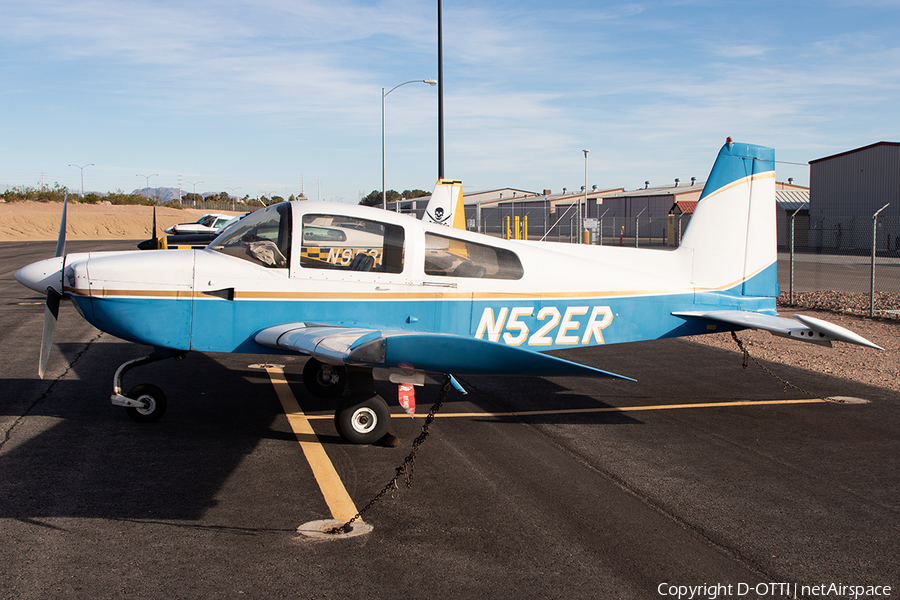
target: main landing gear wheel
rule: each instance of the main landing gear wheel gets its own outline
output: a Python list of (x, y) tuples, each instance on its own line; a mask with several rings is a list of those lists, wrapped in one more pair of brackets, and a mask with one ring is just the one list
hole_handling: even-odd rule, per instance
[(143, 404), (141, 407), (130, 407), (126, 408), (126, 412), (131, 419), (140, 423), (146, 423), (158, 421), (164, 414), (167, 407), (167, 401), (165, 395), (160, 388), (151, 384), (140, 384), (131, 389), (128, 393), (127, 397)]
[(305, 365), (303, 371), (303, 380), (308, 391), (315, 396), (329, 398), (338, 397), (342, 395), (347, 386), (347, 376), (345, 368), (324, 363), (314, 358), (310, 358)]
[(351, 397), (344, 401), (335, 413), (335, 426), (340, 436), (353, 444), (372, 444), (378, 441), (387, 433), (390, 423), (390, 411), (388, 405), (381, 396), (376, 394), (367, 398)]

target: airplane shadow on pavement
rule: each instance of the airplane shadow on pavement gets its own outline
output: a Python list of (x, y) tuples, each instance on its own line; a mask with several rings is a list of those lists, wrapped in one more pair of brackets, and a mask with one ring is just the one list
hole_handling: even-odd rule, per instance
[[(296, 442), (292, 433), (273, 424), (282, 410), (264, 371), (235, 372), (200, 353), (189, 353), (183, 361), (165, 361), (128, 373), (125, 388), (141, 382), (154, 382), (168, 394), (169, 409), (161, 421), (148, 424), (134, 423), (122, 409), (109, 403), (113, 372), (120, 362), (141, 355), (147, 348), (131, 344), (100, 342), (80, 358), (72, 372), (54, 384), (13, 427), (0, 458), (0, 517), (27, 520), (48, 517), (81, 517), (111, 519), (195, 519), (216, 503), (216, 493), (246, 455), (252, 453), (262, 439), (273, 438)], [(31, 380), (5, 380), (11, 388), (31, 387)], [(64, 347), (63, 355), (77, 349)]]

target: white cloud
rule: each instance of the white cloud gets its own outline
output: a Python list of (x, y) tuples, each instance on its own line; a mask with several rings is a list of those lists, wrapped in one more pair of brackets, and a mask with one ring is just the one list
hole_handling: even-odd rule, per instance
[[(816, 14), (817, 27), (793, 28), (789, 11), (773, 24), (770, 7), (760, 6), (747, 13), (705, 2), (622, 4), (598, 8), (578, 3), (498, 2), (488, 4), (467, 2), (444, 4), (445, 100), (448, 165), (454, 164), (453, 177), (472, 175), (488, 187), (546, 178), (548, 186), (563, 187), (553, 180), (577, 176), (581, 148), (597, 147), (597, 161), (615, 169), (602, 184), (614, 185), (687, 168), (692, 161), (707, 169), (707, 155), (729, 134), (751, 141), (795, 149), (806, 161), (833, 150), (900, 136), (897, 115), (900, 57), (897, 4), (874, 2), (872, 19), (837, 2)], [(436, 77), (435, 8), (433, 3), (303, 0), (225, 1), (214, 3), (129, 0), (88, 0), (74, 3), (57, 0), (5, 1), (0, 10), (6, 33), (0, 44), (6, 55), (3, 101), (21, 112), (20, 123), (4, 124), (4, 137), (27, 137), (35, 129), (72, 136), (60, 143), (100, 148), (127, 123), (129, 136), (228, 140), (234, 148), (206, 146), (203, 154), (190, 153), (174, 144), (132, 144), (130, 164), (178, 163), (204, 180), (203, 169), (229, 172), (235, 148), (249, 155), (240, 166), (261, 181), (279, 181), (278, 172), (327, 172), (330, 182), (342, 178), (342, 197), (380, 185), (380, 89), (411, 79)], [(435, 89), (424, 86), (400, 89), (387, 99), (388, 143), (395, 181), (432, 179), (435, 134)], [(15, 161), (50, 155), (4, 140), (4, 148), (20, 148)], [(724, 26), (739, 17), (750, 20), (737, 31)], [(672, 150), (646, 164), (655, 148)]]
[(722, 56), (732, 58), (746, 58), (763, 56), (767, 54), (768, 49), (762, 46), (754, 45), (730, 45), (726, 46), (722, 46), (714, 50), (714, 52)]

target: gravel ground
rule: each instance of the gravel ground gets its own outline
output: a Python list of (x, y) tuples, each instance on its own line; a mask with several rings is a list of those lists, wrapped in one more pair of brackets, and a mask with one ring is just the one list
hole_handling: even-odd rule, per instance
[[(874, 318), (862, 317), (869, 314), (869, 295), (822, 291), (801, 294), (793, 307), (789, 306), (784, 295), (778, 304), (779, 315), (789, 317), (793, 314), (807, 315), (823, 319), (847, 328), (884, 348), (880, 351), (852, 344), (837, 342), (830, 348), (774, 336), (767, 332), (746, 330), (737, 334), (750, 354), (755, 358), (816, 371), (900, 392), (900, 315), (887, 314)], [(729, 332), (688, 337), (692, 341), (740, 352)], [(876, 294), (876, 310), (900, 310), (900, 294)]]

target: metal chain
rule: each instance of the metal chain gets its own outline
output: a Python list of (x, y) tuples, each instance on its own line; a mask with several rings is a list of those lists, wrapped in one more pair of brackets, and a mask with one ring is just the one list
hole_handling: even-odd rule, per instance
[[(772, 371), (751, 355), (733, 330), (731, 333), (732, 338), (743, 353), (743, 363), (742, 365), (745, 370), (748, 366), (748, 359), (753, 361), (757, 365), (782, 383), (784, 392), (790, 387), (813, 398), (819, 399), (821, 396), (813, 393), (790, 382), (781, 377)], [(822, 398), (824, 401), (841, 403), (841, 401), (828, 398)]]
[(426, 417), (421, 433), (413, 442), (410, 453), (396, 469), (394, 477), (352, 518), (344, 524), (330, 529), (325, 533), (332, 534), (346, 533), (351, 524), (359, 519), (391, 489), (398, 489), (397, 480), (403, 475), (407, 488), (411, 488), (414, 471), (414, 464), (419, 446), (424, 442), (429, 433), (429, 427), (434, 420), (436, 413), (440, 410), (449, 390), (451, 383), (451, 376), (446, 373), (437, 400)]

